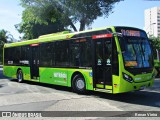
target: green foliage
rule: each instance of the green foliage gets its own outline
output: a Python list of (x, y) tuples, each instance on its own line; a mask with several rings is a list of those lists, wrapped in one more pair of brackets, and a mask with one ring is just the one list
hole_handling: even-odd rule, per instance
[[(21, 6), (25, 8), (23, 12), (23, 17), (22, 15), (23, 22), (17, 26), (16, 26), (19, 32), (25, 34), (25, 38), (35, 38), (35, 34), (33, 29), (38, 25), (40, 27), (41, 25), (42, 29), (45, 25), (50, 25), (53, 23), (59, 28), (53, 27), (54, 31), (60, 32), (58, 31), (69, 26), (71, 26), (75, 32), (78, 29), (75, 27), (75, 23), (79, 22), (80, 24), (79, 31), (84, 30), (86, 26), (88, 26), (92, 24), (97, 18), (103, 16), (103, 14), (106, 18), (112, 11), (114, 4), (120, 1), (121, 0), (21, 0)], [(40, 34), (42, 33), (38, 33), (38, 35)]]
[(149, 38), (151, 41), (153, 48), (156, 49), (160, 50), (160, 35), (159, 37), (155, 38), (157, 37), (153, 37)]
[(3, 29), (1, 30), (0, 31), (0, 44), (6, 43), (9, 42), (13, 42), (14, 39), (12, 35), (7, 31)]
[(2, 59), (3, 49), (3, 45), (1, 41), (0, 44), (0, 64), (2, 63)]
[(2, 56), (4, 43), (14, 42), (13, 41), (14, 39), (12, 35), (7, 31), (3, 29), (1, 30), (0, 31), (0, 63), (2, 63)]
[(157, 58), (157, 54), (156, 50), (160, 51), (160, 36), (156, 37), (158, 38), (155, 37), (151, 37), (149, 38), (151, 42), (153, 48), (154, 54), (154, 58)]
[(48, 21), (48, 25), (38, 23), (32, 22), (27, 23), (23, 22), (25, 23), (22, 22), (22, 23), (15, 25), (16, 29), (20, 32), (18, 33), (24, 33), (24, 35), (22, 39), (27, 40), (37, 38), (41, 35), (52, 33), (57, 32), (63, 31), (64, 30), (64, 26), (58, 22), (53, 23), (49, 22)]

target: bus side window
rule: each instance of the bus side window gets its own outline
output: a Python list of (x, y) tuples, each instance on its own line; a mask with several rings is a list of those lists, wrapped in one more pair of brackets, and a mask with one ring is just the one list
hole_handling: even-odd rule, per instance
[(54, 43), (50, 42), (52, 43), (42, 43), (40, 47), (40, 65), (44, 67), (47, 67), (54, 66), (55, 62), (54, 55), (54, 53), (52, 52), (54, 48)]
[(92, 65), (92, 56), (91, 52), (92, 54), (91, 49), (91, 44), (89, 40), (87, 40), (83, 42), (80, 42), (81, 50), (81, 56), (80, 54), (81, 61), (81, 65), (84, 67), (91, 67)]
[(73, 66), (90, 67), (92, 66), (92, 62), (91, 59), (92, 61), (91, 57), (92, 59), (91, 50), (91, 44), (88, 39), (87, 41), (86, 38), (83, 38), (81, 39), (71, 41), (70, 46), (70, 57), (71, 55), (70, 60), (71, 58), (70, 63), (70, 65)]
[(12, 48), (5, 48), (5, 54), (6, 58), (5, 56), (5, 61), (6, 65), (15, 65), (15, 59), (16, 55), (15, 52), (15, 47), (10, 47)]
[(76, 43), (75, 41), (71, 41), (70, 46), (70, 65), (73, 66), (79, 66), (80, 64), (80, 48), (78, 40)]
[(15, 47), (13, 53), (14, 51), (14, 65), (19, 65), (20, 64), (19, 60), (20, 62), (21, 54), (21, 47)]
[(20, 60), (22, 61), (26, 61), (26, 63), (23, 63), (24, 65), (29, 66), (29, 55), (30, 51), (29, 50), (29, 46), (22, 46), (21, 49), (21, 55)]
[(60, 41), (56, 42), (55, 50), (55, 54), (56, 66), (63, 66), (64, 67), (69, 65), (68, 48), (69, 50), (68, 45), (68, 41)]

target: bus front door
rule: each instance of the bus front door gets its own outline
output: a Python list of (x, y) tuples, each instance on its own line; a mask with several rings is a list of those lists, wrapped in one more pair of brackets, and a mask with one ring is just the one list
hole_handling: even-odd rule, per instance
[(30, 45), (31, 49), (30, 65), (30, 71), (31, 79), (34, 79), (39, 80), (39, 48), (38, 44), (32, 44), (34, 45)]
[[(94, 40), (95, 46), (95, 83), (97, 88), (105, 88), (106, 85), (112, 85), (112, 38), (104, 38), (106, 39), (102, 38), (104, 39), (98, 39)], [(97, 84), (100, 84), (101, 87), (97, 87), (100, 85), (97, 86)]]

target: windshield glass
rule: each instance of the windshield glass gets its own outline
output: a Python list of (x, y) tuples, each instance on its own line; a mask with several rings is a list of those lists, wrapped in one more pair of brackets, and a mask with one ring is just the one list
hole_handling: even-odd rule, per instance
[(123, 46), (124, 50), (123, 53), (122, 51), (125, 67), (134, 68), (144, 68), (153, 67), (153, 61), (151, 48), (149, 43), (147, 39), (148, 38), (137, 37), (133, 37), (134, 36), (130, 37), (119, 37), (119, 38), (121, 45), (121, 49)]

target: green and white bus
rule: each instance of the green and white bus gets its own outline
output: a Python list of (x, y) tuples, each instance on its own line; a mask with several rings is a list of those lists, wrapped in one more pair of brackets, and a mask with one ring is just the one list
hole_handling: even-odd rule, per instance
[(3, 71), (4, 75), (18, 80), (18, 82), (22, 82), (24, 80), (32, 81), (51, 84), (72, 87), (75, 92), (79, 93), (83, 93), (87, 90), (98, 91), (116, 94), (116, 93), (120, 93), (144, 89), (145, 87), (149, 87), (153, 85), (155, 74), (154, 63), (152, 51), (151, 47), (146, 34), (143, 30), (136, 28), (128, 27), (112, 26), (104, 28), (73, 33), (70, 33), (67, 31), (51, 34), (41, 36), (37, 39), (7, 44), (4, 45), (3, 67)]

